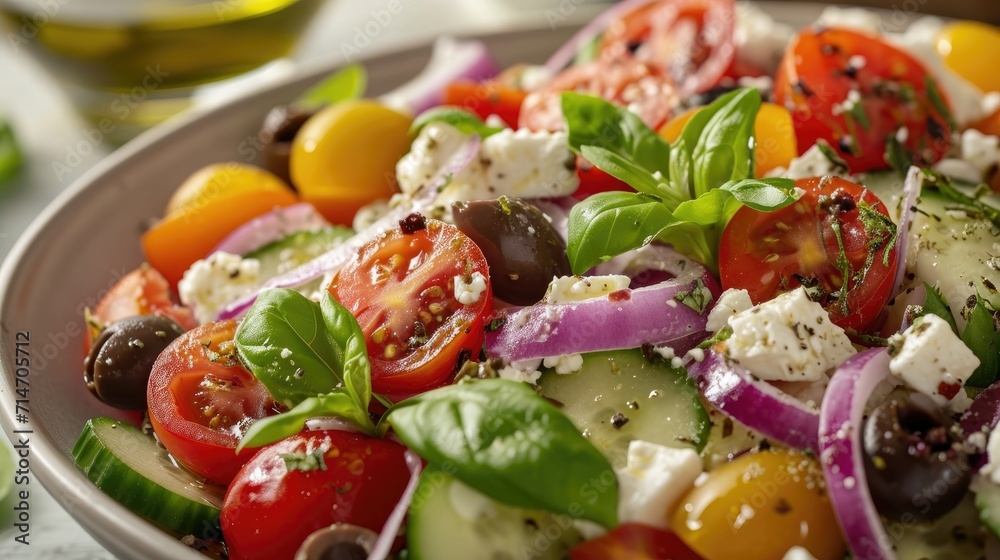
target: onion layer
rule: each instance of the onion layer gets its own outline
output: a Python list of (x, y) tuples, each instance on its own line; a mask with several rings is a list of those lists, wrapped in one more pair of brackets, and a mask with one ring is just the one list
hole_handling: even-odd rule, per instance
[(330, 225), (316, 210), (311, 204), (304, 202), (285, 207), (279, 207), (267, 213), (250, 220), (229, 234), (212, 252), (223, 251), (232, 254), (243, 255), (299, 231), (320, 229)]
[(390, 555), (392, 547), (398, 535), (417, 488), (423, 465), (422, 459), (408, 448), (404, 453), (405, 462), (410, 471), (411, 477), (398, 502), (386, 521), (369, 555), (367, 560), (386, 560)]
[(901, 290), (905, 275), (909, 240), (909, 230), (917, 211), (917, 200), (921, 191), (921, 172), (919, 168), (911, 166), (907, 173), (904, 183), (899, 221), (897, 228), (896, 245), (896, 251), (898, 263), (892, 291), (889, 299), (896, 297)]

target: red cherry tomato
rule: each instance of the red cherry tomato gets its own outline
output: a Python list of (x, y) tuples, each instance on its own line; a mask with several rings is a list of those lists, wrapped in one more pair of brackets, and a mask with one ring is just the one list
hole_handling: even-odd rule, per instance
[(491, 115), (497, 115), (509, 126), (516, 128), (521, 105), (527, 94), (522, 90), (511, 88), (496, 82), (477, 82), (469, 80), (462, 80), (450, 84), (444, 89), (443, 104), (464, 108), (476, 114), (484, 120)]
[(706, 91), (717, 85), (724, 76), (731, 72), (735, 59), (735, 50), (733, 38), (735, 23), (735, 8), (732, 0), (662, 0), (643, 5), (612, 22), (602, 35), (600, 57), (611, 60), (631, 56), (661, 68), (671, 75), (684, 95)]
[[(472, 240), (453, 226), (434, 220), (427, 220), (425, 228), (406, 234), (399, 228), (390, 230), (361, 248), (358, 257), (339, 272), (329, 287), (330, 293), (356, 317), (366, 337), (371, 369), (373, 390), (396, 400), (432, 389), (449, 382), (465, 360), (477, 358), (483, 343), (485, 322), (492, 313), (493, 301), (486, 258)], [(461, 304), (455, 296), (456, 279), (483, 278), (485, 288), (472, 303)]]
[(301, 433), (261, 449), (241, 470), (227, 490), (221, 514), (221, 527), (232, 560), (291, 560), (302, 543), (311, 533), (335, 523), (349, 523), (379, 532), (400, 498), (409, 479), (409, 471), (405, 463), (403, 446), (387, 440), (376, 440), (357, 434), (340, 431), (315, 431)]
[[(876, 38), (852, 30), (833, 28), (811, 28), (803, 31), (789, 44), (776, 76), (774, 91), (775, 102), (791, 110), (800, 154), (822, 138), (836, 149), (854, 173), (889, 167), (884, 158), (887, 141), (903, 126), (907, 131), (902, 143), (918, 164), (933, 163), (942, 158), (950, 146), (952, 129), (948, 119), (939, 110), (928, 91), (927, 82), (934, 83), (924, 66), (910, 55)], [(944, 92), (940, 92), (942, 104), (948, 105)]]
[(581, 200), (599, 192), (617, 191), (634, 192), (635, 189), (626, 183), (599, 169), (589, 162), (585, 160), (582, 156), (577, 156), (577, 172), (580, 182), (578, 189), (574, 192), (573, 197)]
[(606, 560), (610, 559), (621, 560), (702, 560), (699, 556), (685, 545), (674, 533), (637, 523), (624, 523), (602, 537), (579, 544), (569, 551), (571, 560)]
[(240, 468), (253, 455), (254, 449), (245, 449), (236, 455), (235, 450), (243, 434), (254, 421), (273, 413), (276, 406), (266, 389), (252, 374), (240, 365), (232, 342), (237, 322), (230, 320), (205, 325), (186, 333), (172, 343), (162, 352), (152, 368), (147, 393), (150, 420), (158, 438), (172, 455), (189, 469), (214, 483), (228, 484)]
[[(187, 330), (195, 328), (198, 324), (189, 308), (175, 304), (171, 299), (169, 284), (163, 276), (149, 265), (145, 263), (138, 268), (128, 273), (115, 283), (91, 311), (92, 317), (103, 326), (132, 316), (152, 314), (161, 315), (174, 321)], [(85, 348), (89, 350), (92, 332), (89, 328)]]
[(811, 297), (825, 307), (835, 325), (861, 331), (870, 324), (886, 303), (893, 287), (898, 260), (892, 230), (885, 206), (876, 195), (862, 186), (837, 177), (825, 177), (798, 180), (795, 184), (806, 192), (792, 205), (776, 211), (762, 212), (745, 207), (738, 210), (723, 232), (719, 256), (720, 276), (723, 288), (745, 288), (755, 304), (802, 285), (810, 289)]
[(638, 114), (646, 124), (655, 129), (669, 118), (678, 101), (672, 80), (664, 71), (653, 65), (638, 61), (628, 55), (612, 60), (596, 60), (583, 65), (570, 67), (555, 77), (544, 86), (528, 95), (523, 102), (519, 118), (519, 126), (533, 130), (559, 131), (565, 128), (561, 108), (561, 92), (572, 91), (598, 96), (610, 102), (629, 108)]

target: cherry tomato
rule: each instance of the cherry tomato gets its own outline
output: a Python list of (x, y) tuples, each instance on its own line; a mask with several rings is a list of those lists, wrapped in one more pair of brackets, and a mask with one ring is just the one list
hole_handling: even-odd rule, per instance
[[(146, 263), (128, 273), (116, 282), (91, 311), (91, 317), (102, 326), (133, 316), (153, 314), (169, 318), (186, 330), (194, 329), (198, 324), (189, 308), (174, 304), (171, 298), (169, 285), (164, 277)], [(86, 350), (88, 351), (94, 337), (98, 334), (96, 325), (87, 329)]]
[(581, 156), (577, 156), (577, 173), (580, 183), (577, 189), (573, 194), (574, 197), (581, 200), (599, 192), (617, 191), (634, 192), (634, 188), (622, 181), (596, 167)]
[(404, 457), (405, 447), (388, 440), (377, 440), (353, 433), (329, 430), (304, 432), (263, 448), (244, 466), (227, 490), (221, 513), (221, 527), (232, 560), (291, 560), (302, 543), (311, 533), (335, 523), (348, 523), (379, 532), (401, 496), (410, 476)]
[(143, 235), (142, 245), (147, 259), (174, 287), (184, 273), (196, 260), (203, 258), (234, 229), (253, 218), (269, 211), (278, 206), (286, 206), (298, 202), (297, 196), (281, 179), (267, 171), (250, 164), (230, 163), (207, 166), (192, 175), (177, 191), (169, 204), (170, 212)]
[(836, 325), (861, 331), (871, 323), (886, 303), (893, 286), (898, 260), (892, 227), (885, 207), (875, 194), (861, 186), (836, 176), (798, 180), (795, 184), (806, 192), (794, 204), (773, 212), (762, 212), (745, 207), (738, 210), (723, 232), (720, 250), (720, 277), (724, 288), (746, 288), (755, 304), (766, 301), (783, 292), (804, 285), (811, 291), (811, 297), (825, 307)]
[(396, 163), (408, 150), (410, 143), (409, 128), (413, 119), (372, 100), (349, 100), (330, 105), (308, 119), (295, 136), (290, 157), (290, 174), (303, 200), (312, 203), (331, 223), (351, 225), (354, 214), (363, 206), (380, 199), (386, 199), (396, 192), (395, 169)]
[[(465, 359), (477, 359), (483, 343), (485, 320), (492, 313), (493, 301), (486, 258), (474, 242), (455, 227), (435, 220), (426, 220), (426, 227), (406, 234), (400, 227), (390, 230), (361, 248), (358, 257), (340, 271), (329, 286), (329, 292), (356, 317), (366, 337), (371, 369), (373, 390), (395, 400), (440, 386), (450, 381)], [(483, 290), (465, 296), (467, 303), (459, 303), (456, 294), (456, 282), (479, 284)]]
[[(774, 93), (775, 103), (787, 107), (792, 113), (800, 154), (822, 139), (836, 149), (854, 173), (889, 167), (884, 157), (887, 142), (890, 137), (897, 136), (919, 165), (940, 160), (950, 147), (952, 128), (948, 118), (935, 105), (927, 85), (936, 83), (921, 63), (908, 54), (875, 37), (851, 30), (836, 28), (808, 28), (792, 39), (786, 51), (775, 79)], [(948, 104), (945, 93), (936, 86), (943, 106)], [(907, 132), (896, 135), (902, 126)]]
[(170, 453), (185, 466), (211, 482), (222, 484), (229, 483), (243, 464), (253, 455), (254, 449), (244, 449), (238, 455), (235, 451), (241, 437), (253, 422), (274, 412), (276, 406), (266, 389), (252, 374), (240, 365), (232, 342), (237, 322), (230, 320), (205, 325), (186, 333), (174, 341), (160, 354), (151, 371), (147, 393), (150, 421), (158, 438)]
[(616, 560), (703, 560), (672, 532), (636, 523), (623, 523), (610, 532), (598, 538), (576, 545), (570, 552), (570, 560), (606, 560), (612, 558)]
[[(1000, 91), (1000, 75), (997, 71), (995, 53), (1000, 52), (1000, 28), (985, 23), (969, 21), (957, 21), (944, 26), (936, 42), (936, 48), (949, 68), (984, 92)], [(983, 53), (994, 53), (994, 56), (983, 56)]]
[(603, 33), (599, 55), (605, 59), (615, 59), (634, 55), (638, 60), (660, 67), (671, 75), (685, 95), (705, 91), (713, 87), (732, 70), (735, 59), (735, 49), (733, 39), (735, 15), (733, 0), (662, 0), (643, 5), (613, 21)]
[(527, 95), (524, 91), (506, 86), (497, 82), (477, 82), (469, 80), (461, 80), (450, 84), (444, 89), (443, 104), (464, 108), (476, 114), (484, 120), (491, 115), (497, 115), (509, 126), (516, 128), (521, 105)]
[(621, 57), (614, 60), (596, 60), (583, 65), (570, 67), (552, 79), (549, 83), (528, 95), (523, 102), (519, 118), (519, 126), (533, 130), (559, 131), (565, 128), (561, 110), (561, 92), (572, 91), (594, 95), (624, 107), (628, 107), (639, 115), (646, 124), (655, 129), (667, 119), (678, 102), (671, 78), (661, 69), (630, 57)]
[(1000, 108), (993, 113), (970, 125), (970, 127), (989, 135), (1000, 136)]
[(771, 450), (742, 456), (709, 472), (704, 483), (691, 489), (681, 500), (680, 506), (675, 509), (671, 524), (679, 538), (706, 560), (730, 560), (738, 558), (780, 559), (793, 546), (803, 547), (818, 560), (839, 560), (843, 558), (845, 547), (834, 511), (826, 494), (822, 470), (816, 459), (795, 451)]

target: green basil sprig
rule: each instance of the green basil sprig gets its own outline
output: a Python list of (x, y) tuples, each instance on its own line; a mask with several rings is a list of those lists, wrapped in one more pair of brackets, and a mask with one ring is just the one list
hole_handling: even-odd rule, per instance
[(477, 134), (482, 138), (486, 138), (504, 130), (504, 128), (489, 126), (482, 121), (479, 116), (461, 108), (449, 106), (440, 106), (425, 111), (415, 118), (409, 131), (411, 135), (415, 135), (425, 126), (433, 122), (441, 122), (450, 125), (466, 134)]
[(434, 467), (445, 470), (469, 486), (499, 502), (528, 509), (541, 509), (593, 521), (609, 528), (617, 525), (618, 482), (609, 462), (555, 407), (523, 383), (499, 379), (486, 379), (445, 386), (398, 403), (386, 415), (400, 439)]
[(632, 113), (596, 97), (569, 92), (562, 94), (562, 110), (566, 121), (570, 147), (597, 167), (634, 187), (639, 193), (608, 192), (596, 194), (573, 207), (569, 220), (568, 255), (573, 273), (581, 274), (598, 263), (656, 240), (671, 244), (679, 251), (713, 268), (722, 230), (742, 204), (765, 212), (783, 207), (798, 199), (794, 182), (787, 179), (754, 179), (754, 149), (753, 124), (760, 105), (760, 95), (756, 89), (740, 89), (723, 96), (694, 115), (674, 144), (670, 145)]
[(240, 359), (277, 401), (290, 408), (288, 412), (256, 421), (241, 440), (239, 448), (261, 446), (298, 433), (311, 417), (334, 416), (348, 420), (368, 435), (377, 435), (377, 431), (367, 411), (372, 397), (369, 361), (363, 332), (351, 313), (326, 293), (319, 305), (295, 291), (285, 289), (273, 289), (262, 292), (236, 331), (235, 342)]
[(314, 86), (297, 98), (293, 104), (308, 110), (316, 110), (326, 105), (349, 99), (353, 99), (364, 95), (367, 85), (367, 75), (364, 66), (356, 63), (346, 66)]

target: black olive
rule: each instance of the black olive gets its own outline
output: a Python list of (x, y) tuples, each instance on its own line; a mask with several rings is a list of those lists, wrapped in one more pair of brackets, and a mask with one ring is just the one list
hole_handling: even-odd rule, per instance
[(869, 487), (877, 509), (885, 518), (907, 522), (936, 520), (951, 510), (966, 496), (971, 477), (969, 459), (962, 446), (952, 419), (927, 395), (913, 394), (906, 398), (892, 398), (878, 406), (867, 420), (863, 436), (865, 467)]
[(107, 325), (95, 341), (84, 361), (84, 380), (91, 392), (106, 404), (120, 409), (139, 410), (147, 408), (146, 389), (152, 367), (160, 353), (174, 340), (184, 333), (184, 329), (170, 319), (156, 315), (145, 315), (127, 318)]
[(498, 199), (453, 204), (453, 215), (456, 226), (473, 240), (483, 252), (489, 266), (491, 283), (494, 295), (507, 302), (518, 305), (529, 305), (538, 302), (544, 295), (552, 277), (569, 275), (571, 271), (567, 256), (565, 243), (539, 208), (521, 200), (502, 197)]
[(378, 535), (372, 530), (350, 524), (338, 523), (315, 531), (304, 541), (296, 553), (295, 560), (365, 560), (369, 555)]
[(294, 187), (290, 174), (289, 165), (292, 143), (296, 134), (302, 126), (314, 113), (294, 106), (281, 105), (273, 108), (266, 116), (259, 135), (262, 145), (262, 163), (264, 167)]

